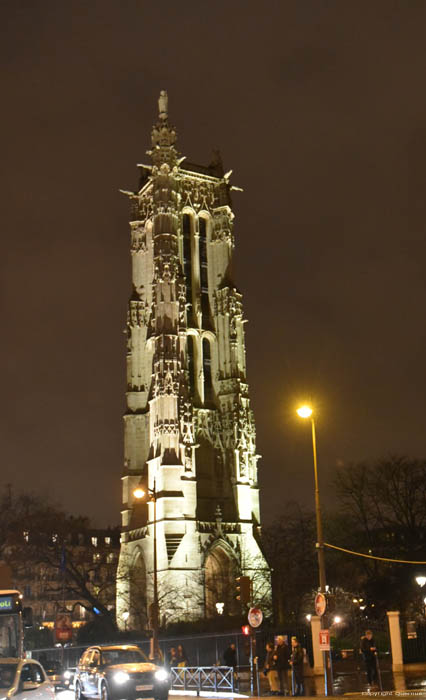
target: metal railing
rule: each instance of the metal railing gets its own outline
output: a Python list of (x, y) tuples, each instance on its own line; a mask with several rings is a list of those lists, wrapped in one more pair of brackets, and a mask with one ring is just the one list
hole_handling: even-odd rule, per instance
[(220, 666), (204, 666), (200, 667), (170, 667), (171, 679), (171, 688), (174, 690), (184, 690), (209, 691), (220, 692), (218, 691), (234, 692), (234, 670), (232, 667)]

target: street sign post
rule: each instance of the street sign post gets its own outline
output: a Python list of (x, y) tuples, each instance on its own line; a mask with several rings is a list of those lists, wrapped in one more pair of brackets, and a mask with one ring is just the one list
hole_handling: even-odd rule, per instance
[(327, 629), (321, 629), (319, 632), (319, 646), (321, 651), (330, 651), (330, 639), (329, 630)]
[(55, 631), (56, 641), (63, 644), (72, 640), (73, 633), (72, 622), (72, 618), (70, 613), (59, 612), (57, 615), (55, 625)]
[(259, 608), (251, 607), (248, 613), (248, 620), (251, 626), (251, 627), (256, 628), (260, 626), (263, 620), (263, 614), (262, 612)]
[(327, 604), (327, 600), (324, 594), (322, 593), (317, 593), (316, 597), (315, 598), (315, 611), (317, 616), (322, 617), (326, 610)]

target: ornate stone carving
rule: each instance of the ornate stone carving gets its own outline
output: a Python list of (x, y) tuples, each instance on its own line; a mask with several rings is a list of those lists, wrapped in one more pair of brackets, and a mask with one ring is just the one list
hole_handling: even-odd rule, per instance
[(233, 223), (234, 215), (228, 206), (216, 208), (213, 213), (213, 227), (211, 239), (212, 242), (227, 242), (234, 248)]
[(152, 219), (154, 209), (153, 205), (152, 192), (152, 185), (147, 192), (146, 190), (143, 195), (137, 200), (136, 214), (135, 219), (137, 218), (140, 222), (145, 224), (148, 220)]
[(128, 327), (138, 327), (147, 326), (149, 322), (151, 314), (151, 307), (147, 301), (139, 300), (130, 300), (129, 305), (128, 315), (127, 322)]
[(229, 287), (224, 287), (224, 288), (216, 290), (213, 295), (214, 315), (216, 316), (220, 314), (225, 315), (229, 315), (230, 321), (231, 337), (236, 338), (236, 323), (239, 319), (241, 321), (243, 317), (242, 304), (242, 295), (233, 288)]
[(162, 435), (179, 435), (179, 425), (177, 420), (171, 420), (165, 419), (163, 420), (158, 420), (154, 425), (154, 436), (157, 440)]
[(198, 409), (194, 409), (194, 423), (196, 439), (203, 437), (209, 441), (216, 449), (223, 449), (222, 436), (221, 413), (215, 409)]
[(211, 211), (215, 203), (215, 191), (214, 184), (210, 181), (192, 177), (189, 175), (181, 179), (181, 200), (183, 206), (190, 206), (196, 211), (202, 210)]
[(193, 409), (191, 401), (181, 401), (180, 408), (180, 427), (182, 438), (182, 442), (188, 445), (193, 445), (195, 442), (194, 426), (193, 415)]
[(131, 253), (133, 254), (147, 251), (146, 234), (146, 230), (144, 224), (139, 221), (131, 222)]

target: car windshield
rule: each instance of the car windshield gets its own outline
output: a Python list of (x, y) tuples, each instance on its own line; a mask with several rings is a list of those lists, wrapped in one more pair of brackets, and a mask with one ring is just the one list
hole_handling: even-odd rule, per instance
[(17, 667), (17, 663), (0, 663), (0, 686), (1, 690), (10, 688), (13, 685), (15, 677)]
[(102, 651), (102, 660), (103, 664), (108, 665), (120, 664), (133, 663), (140, 663), (144, 661), (144, 659), (140, 651), (136, 649), (111, 649), (113, 650)]

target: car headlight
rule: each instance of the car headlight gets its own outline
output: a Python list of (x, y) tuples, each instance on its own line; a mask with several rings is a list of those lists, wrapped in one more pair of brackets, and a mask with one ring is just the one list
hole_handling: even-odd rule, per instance
[(129, 679), (130, 678), (129, 674), (123, 671), (118, 671), (118, 672), (114, 674), (113, 678), (114, 682), (121, 685), (122, 684), (126, 683)]
[(155, 672), (155, 679), (159, 681), (164, 681), (168, 679), (169, 675), (164, 669), (160, 669)]
[(64, 678), (66, 679), (70, 679), (72, 674), (71, 673), (71, 672), (67, 670), (67, 671), (64, 672)]

